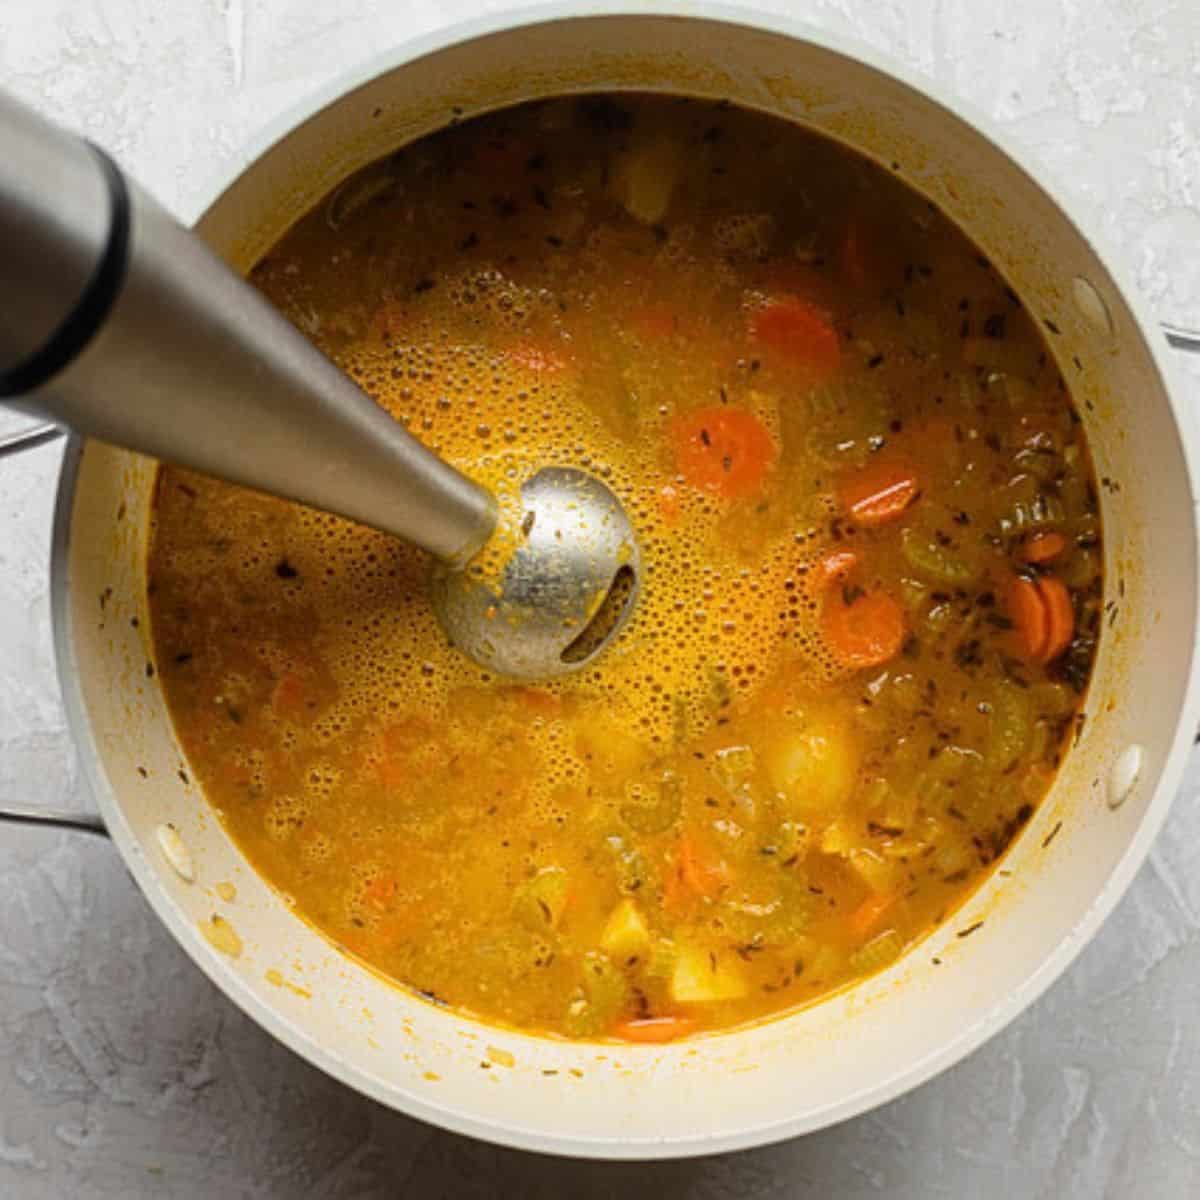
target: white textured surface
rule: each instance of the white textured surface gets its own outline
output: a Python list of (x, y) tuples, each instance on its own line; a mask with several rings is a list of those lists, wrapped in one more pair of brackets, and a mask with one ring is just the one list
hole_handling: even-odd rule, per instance
[[(1200, 812), (1200, 761), (1195, 761), (1170, 821), (1128, 898), (1066, 978), (1006, 1032), (947, 1075), (872, 1115), (781, 1147), (699, 1162), (637, 1166), (573, 1164), (502, 1151), (429, 1129), (357, 1097), (279, 1047), (215, 992), (175, 947), (141, 900), (111, 848), (96, 839), (30, 830), (0, 831), (0, 1197), (27, 1200), (67, 1197), (282, 1198), (651, 1196), (725, 1199), (894, 1197), (1184, 1198), (1200, 1195)], [(989, 112), (1095, 210), (1161, 315), (1200, 325), (1200, 7), (1191, 0), (1012, 0), (1003, 7), (972, 0), (762, 0), (758, 7), (794, 12), (825, 28), (861, 37), (926, 73)], [(167, 203), (184, 209), (248, 134), (343, 67), (391, 43), (478, 11), (517, 6), (464, 0), (0, 0), (0, 83), (102, 144)], [(47, 448), (0, 469), (0, 801), (84, 804), (52, 673), (46, 590), (48, 529), (58, 452)], [(1200, 371), (1189, 364), (1184, 381), (1200, 405)]]

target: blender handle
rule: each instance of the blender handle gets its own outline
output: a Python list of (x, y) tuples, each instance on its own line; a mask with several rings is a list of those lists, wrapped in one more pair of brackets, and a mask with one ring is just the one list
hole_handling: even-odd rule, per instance
[(415, 440), (252, 287), (130, 181), (101, 150), (67, 133), (0, 92), (0, 244), (6, 248), (0, 259), (0, 402), (95, 438), (348, 517), (418, 544), (452, 566), (464, 564), (489, 538), (496, 520), (492, 496)]

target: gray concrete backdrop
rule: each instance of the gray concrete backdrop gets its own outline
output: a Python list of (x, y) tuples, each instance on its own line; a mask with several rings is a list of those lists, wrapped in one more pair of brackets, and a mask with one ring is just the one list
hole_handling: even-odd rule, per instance
[[(385, 1111), (326, 1078), (263, 1035), (192, 968), (144, 905), (112, 849), (101, 841), (35, 831), (0, 831), (0, 1198), (372, 1200), (392, 1196), (757, 1200), (799, 1198), (1178, 1198), (1200, 1196), (1200, 762), (1195, 762), (1170, 822), (1128, 898), (1075, 967), (1041, 1002), (971, 1059), (911, 1095), (844, 1126), (772, 1149), (683, 1164), (597, 1165), (547, 1160), (466, 1141)], [(866, 38), (990, 112), (1073, 192), (1093, 204), (1162, 317), (1200, 323), (1200, 7), (1192, 0), (824, 0), (763, 0), (757, 7), (790, 10), (821, 26)], [(261, 123), (344, 68), (386, 44), (478, 11), (516, 5), (451, 0), (0, 0), (0, 82), (103, 144), (167, 203), (183, 206)], [(0, 470), (0, 801), (84, 802), (53, 679), (47, 613), (47, 540), (57, 450), (45, 449)], [(1187, 384), (1200, 405), (1197, 369), (1188, 366)]]

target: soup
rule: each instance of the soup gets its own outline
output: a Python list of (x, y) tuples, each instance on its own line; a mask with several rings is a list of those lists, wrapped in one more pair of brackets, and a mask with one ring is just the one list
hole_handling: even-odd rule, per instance
[(578, 465), (608, 482), (627, 508), (642, 544), (642, 593), (634, 617), (603, 656), (576, 675), (531, 687), (493, 676), (448, 646), (427, 603), (425, 556), (385, 536), (328, 515), (167, 466), (158, 477), (149, 571), (155, 656), (181, 744), (208, 798), (255, 868), (339, 948), (428, 999), (488, 1021), (570, 1038), (664, 1041), (778, 1015), (886, 967), (953, 913), (994, 867), (1047, 792), (1068, 742), (1094, 658), (1102, 582), (1101, 532), (1087, 446), (1064, 384), (1035, 327), (1003, 280), (945, 218), (886, 172), (826, 140), (765, 116), (691, 100), (621, 95), (542, 102), (448, 128), (361, 172), (291, 230), (254, 270), (255, 284), (411, 432), (497, 494), (513, 523), (518, 485), (546, 464)]

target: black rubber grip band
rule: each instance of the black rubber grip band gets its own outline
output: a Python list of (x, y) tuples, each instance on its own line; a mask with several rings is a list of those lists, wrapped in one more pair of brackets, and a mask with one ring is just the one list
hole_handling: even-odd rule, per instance
[(105, 251), (72, 311), (40, 348), (10, 370), (0, 373), (0, 398), (29, 394), (43, 386), (72, 361), (86, 346), (107, 318), (121, 290), (128, 264), (131, 222), (131, 208), (128, 190), (120, 170), (104, 151), (89, 144), (97, 159), (107, 183), (110, 196), (111, 216), (109, 236)]

